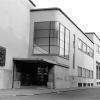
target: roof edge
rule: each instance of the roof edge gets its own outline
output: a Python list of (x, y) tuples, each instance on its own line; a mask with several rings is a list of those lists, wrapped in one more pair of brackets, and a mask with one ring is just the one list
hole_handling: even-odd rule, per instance
[(34, 1), (30, 0), (28, 1), (35, 7), (37, 6), (32, 2)]
[(95, 32), (87, 32), (84, 34), (94, 34), (98, 39), (100, 42), (100, 39), (96, 34)]
[(94, 42), (90, 40), (82, 30), (69, 18), (61, 9), (57, 7), (52, 7), (54, 8), (45, 8), (33, 9), (29, 10), (32, 12), (38, 11), (42, 11), (55, 10), (59, 10), (71, 23), (77, 27), (75, 28), (79, 28), (77, 29), (84, 34), (94, 45)]

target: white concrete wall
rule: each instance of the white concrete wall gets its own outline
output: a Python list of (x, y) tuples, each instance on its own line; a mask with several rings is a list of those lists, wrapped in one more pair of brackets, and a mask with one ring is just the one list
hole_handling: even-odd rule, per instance
[(55, 83), (55, 88), (69, 88), (70, 87), (69, 76), (69, 70), (70, 69), (59, 66), (55, 65), (54, 68), (54, 73), (55, 79), (54, 83), (55, 81), (54, 85)]
[[(12, 70), (13, 63), (12, 60), (13, 62), (13, 57), (23, 58), (24, 57), (28, 57), (29, 51), (28, 52), (29, 46), (29, 39), (30, 23), (30, 10), (29, 1), (25, 2), (25, 0), (0, 0), (0, 46), (2, 46), (6, 48), (6, 62), (5, 66), (1, 68), (0, 66), (0, 69), (5, 69)], [(1, 81), (0, 82), (2, 85)]]

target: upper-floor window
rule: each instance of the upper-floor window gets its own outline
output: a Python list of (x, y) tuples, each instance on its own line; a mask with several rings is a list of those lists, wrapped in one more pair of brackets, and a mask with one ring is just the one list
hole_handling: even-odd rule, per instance
[(96, 51), (99, 52), (99, 45), (97, 43), (96, 47)]
[(83, 43), (83, 51), (86, 52), (87, 51), (87, 47), (85, 43)]
[(70, 34), (68, 29), (60, 23), (55, 21), (47, 21), (45, 22), (35, 22), (34, 27), (35, 25), (34, 30), (35, 28), (34, 35), (34, 49), (33, 47), (34, 52), (32, 53), (37, 54), (49, 54), (58, 55), (68, 58), (69, 56), (69, 34)]
[(6, 48), (5, 48), (1, 46), (0, 47), (0, 66), (5, 66), (6, 53)]
[(82, 42), (79, 38), (78, 43), (78, 48), (82, 50), (82, 46), (83, 48), (82, 43)]
[(97, 43), (96, 47), (96, 51), (100, 54), (100, 47)]
[(92, 57), (93, 57), (94, 52), (93, 49), (92, 49), (85, 43), (80, 39), (78, 41), (78, 46), (79, 50), (80, 50)]

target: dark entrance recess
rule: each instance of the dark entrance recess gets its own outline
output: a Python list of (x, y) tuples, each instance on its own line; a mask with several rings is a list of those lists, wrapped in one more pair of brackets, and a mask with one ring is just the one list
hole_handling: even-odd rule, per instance
[[(13, 82), (13, 86), (14, 88), (14, 83), (17, 81), (21, 82), (20, 83), (20, 87), (31, 86), (43, 86), (47, 87), (47, 83), (50, 81), (54, 82), (52, 81), (54, 81), (53, 77), (53, 64), (47, 63), (48, 62), (38, 61), (14, 61), (14, 67)], [(50, 75), (51, 73), (52, 75)], [(50, 76), (50, 79), (49, 77)]]

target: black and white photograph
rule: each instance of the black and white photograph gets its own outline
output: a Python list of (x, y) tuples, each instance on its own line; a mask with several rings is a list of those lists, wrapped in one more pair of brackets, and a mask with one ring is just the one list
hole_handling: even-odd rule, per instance
[(100, 0), (0, 0), (0, 100), (100, 100), (100, 12), (99, 14), (100, 6)]

